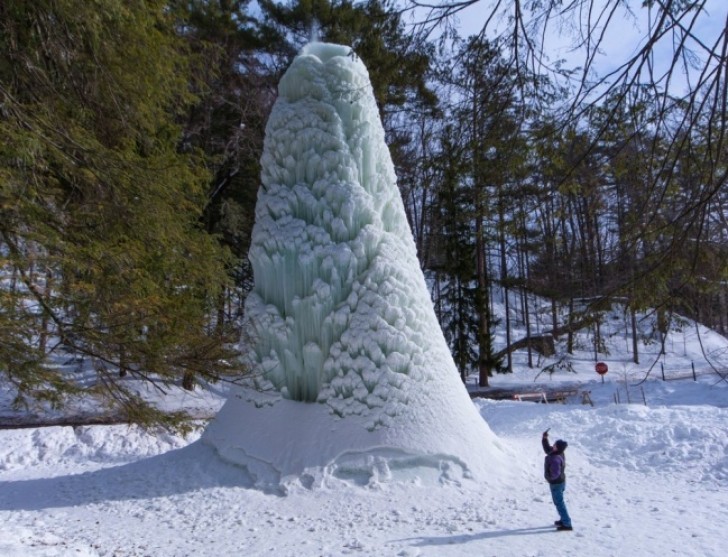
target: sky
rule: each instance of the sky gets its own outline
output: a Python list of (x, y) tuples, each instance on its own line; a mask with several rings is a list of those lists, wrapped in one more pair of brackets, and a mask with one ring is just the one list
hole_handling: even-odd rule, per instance
[[(603, 39), (602, 47), (595, 59), (594, 68), (600, 75), (604, 75), (616, 69), (630, 58), (644, 43), (644, 38), (654, 14), (649, 9), (642, 7), (642, 0), (629, 2), (632, 12), (620, 8), (608, 26)], [(552, 22), (548, 32), (544, 35), (545, 52), (551, 62), (565, 58), (567, 67), (579, 67), (585, 64), (584, 50), (574, 46), (578, 37), (575, 31), (579, 26), (579, 22), (585, 22), (588, 17), (584, 11), (573, 14), (556, 24)], [(728, 4), (722, 0), (706, 0), (705, 9), (696, 20), (694, 31), (705, 43), (712, 46), (724, 30), (728, 13)], [(458, 26), (461, 32), (465, 36), (479, 32), (491, 12), (493, 3), (488, 0), (481, 0), (458, 14)], [(668, 35), (658, 43), (655, 49), (655, 68), (664, 70), (671, 61), (674, 52), (672, 35)], [(672, 81), (671, 91), (677, 94), (685, 91), (688, 84), (686, 72), (679, 72)], [(506, 29), (503, 20), (496, 18), (490, 25), (494, 33), (499, 29)], [(597, 0), (594, 4), (597, 8), (606, 2)], [(693, 81), (697, 75), (693, 69), (690, 74)], [(609, 6), (614, 5), (614, 0), (609, 0)], [(433, 2), (433, 4), (445, 4), (445, 2)], [(505, 3), (506, 7), (513, 3)]]

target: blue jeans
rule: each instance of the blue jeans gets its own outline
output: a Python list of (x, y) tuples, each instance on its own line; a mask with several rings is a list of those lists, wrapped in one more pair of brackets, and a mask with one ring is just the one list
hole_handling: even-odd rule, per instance
[(566, 526), (571, 526), (571, 520), (564, 501), (564, 493), (566, 486), (566, 482), (556, 484), (550, 484), (550, 486), (553, 502), (558, 512), (563, 525)]

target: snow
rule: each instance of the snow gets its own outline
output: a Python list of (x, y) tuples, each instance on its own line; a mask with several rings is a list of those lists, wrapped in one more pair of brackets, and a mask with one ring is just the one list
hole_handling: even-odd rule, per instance
[[(206, 423), (186, 438), (124, 426), (56, 427), (0, 430), (0, 552), (1, 556), (212, 557), (232, 555), (309, 557), (354, 555), (369, 556), (636, 556), (675, 555), (700, 557), (725, 555), (728, 548), (723, 517), (728, 500), (728, 384), (710, 369), (709, 362), (724, 373), (728, 348), (727, 338), (688, 322), (670, 329), (662, 356), (656, 343), (639, 343), (642, 364), (634, 364), (620, 308), (606, 316), (602, 332), (608, 353), (600, 354), (611, 368), (602, 382), (595, 372), (586, 330), (577, 336), (578, 349), (571, 358), (573, 372), (538, 373), (551, 359), (528, 369), (524, 352), (517, 352), (515, 373), (491, 377), (493, 388), (572, 388), (589, 393), (593, 406), (571, 396), (564, 405), (480, 399), (465, 402), (492, 429), (509, 468), (484, 460), (492, 475), (483, 479), (443, 474), (424, 463), (396, 468), (391, 454), (370, 452), (365, 463), (353, 452), (334, 456), (325, 426), (329, 415), (291, 414), (289, 422), (241, 422), (238, 427), (256, 433), (259, 450), (278, 454), (288, 446), (292, 460), (310, 464), (325, 456), (332, 460), (314, 476), (297, 475), (295, 482), (268, 481), (270, 454), (250, 469), (231, 464), (201, 439)], [(568, 440), (566, 501), (576, 530), (556, 533), (552, 524), (557, 517), (542, 472), (541, 432), (550, 427), (550, 438)], [(309, 429), (321, 433), (300, 444), (296, 438)], [(654, 325), (651, 317), (641, 315), (640, 324), (646, 331)], [(201, 394), (184, 401), (197, 408)], [(474, 445), (492, 442), (475, 437), (468, 441)], [(325, 404), (306, 404), (309, 409), (325, 410)], [(661, 364), (667, 377), (684, 377), (662, 382)], [(276, 405), (304, 404), (282, 399)]]
[[(577, 403), (555, 404), (477, 399), (471, 404), (494, 431), (509, 457), (509, 482), (467, 480), (435, 482), (409, 475), (406, 469), (380, 473), (374, 458), (369, 477), (340, 460), (323, 474), (320, 486), (290, 485), (286, 492), (257, 485), (252, 471), (224, 462), (195, 432), (185, 439), (167, 434), (160, 435), (125, 426), (56, 427), (0, 431), (0, 556), (211, 556), (234, 555), (321, 556), (458, 556), (462, 555), (575, 556), (660, 555), (723, 556), (728, 548), (723, 522), (728, 494), (728, 390), (715, 374), (672, 382), (649, 380), (643, 385), (648, 403), (614, 404), (613, 393), (624, 386), (616, 375), (601, 382), (584, 372), (556, 374), (551, 384), (576, 382), (591, 391), (594, 407)], [(566, 500), (576, 531), (558, 534), (551, 525), (556, 516), (542, 473), (541, 432), (549, 426), (552, 440), (563, 438), (569, 441)], [(493, 382), (533, 384), (534, 370), (521, 369), (511, 376), (495, 377)], [(288, 442), (285, 423), (267, 439), (270, 444)], [(324, 436), (309, 452), (326, 451)], [(717, 334), (711, 337), (727, 345)]]
[(249, 364), (254, 384), (231, 395), (201, 439), (227, 461), (248, 468), (258, 488), (285, 491), (303, 485), (309, 488), (323, 486), (327, 478), (345, 476), (367, 484), (382, 476), (455, 483), (476, 477), (482, 481), (506, 481), (508, 474), (507, 454), (469, 402), (436, 317), (407, 220), (366, 67), (347, 46), (311, 42), (296, 57), (280, 82), (278, 98), (268, 121), (262, 162), (262, 175), (249, 256), (254, 273), (254, 288), (246, 301), (246, 331), (253, 331)]

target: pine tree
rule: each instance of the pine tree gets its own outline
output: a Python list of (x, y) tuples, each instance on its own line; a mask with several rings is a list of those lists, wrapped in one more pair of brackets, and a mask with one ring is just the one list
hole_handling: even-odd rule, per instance
[(251, 11), (249, 0), (228, 2), (172, 2), (181, 35), (194, 57), (191, 87), (197, 97), (185, 117), (182, 150), (189, 153), (198, 150), (204, 153), (211, 175), (207, 188), (205, 205), (202, 218), (205, 229), (216, 236), (221, 244), (236, 256), (235, 265), (227, 270), (234, 284), (221, 288), (218, 303), (216, 325), (220, 331), (233, 328), (244, 297), (252, 285), (252, 273), (247, 258), (260, 176), (259, 162), (262, 152), (265, 125), (272, 105), (279, 69), (266, 62), (271, 58), (267, 53), (277, 50), (279, 37), (267, 34)]
[(472, 228), (473, 213), (472, 192), (466, 185), (466, 159), (464, 151), (457, 141), (458, 131), (453, 125), (448, 125), (442, 130), (441, 151), (435, 163), (438, 168), (437, 198), (434, 209), (431, 256), (429, 260), (429, 270), (434, 271), (437, 279), (437, 299), (438, 317), (462, 380), (466, 381), (471, 369), (475, 367), (478, 357), (479, 321), (478, 317), (475, 257), (475, 239)]
[[(224, 339), (208, 332), (209, 315), (219, 288), (225, 283), (228, 256), (199, 224), (209, 179), (203, 158), (196, 152), (178, 153), (181, 131), (177, 123), (193, 99), (189, 93), (190, 59), (176, 33), (165, 1), (133, 2), (66, 0), (8, 0), (0, 5), (0, 209), (0, 253), (3, 277), (13, 277), (12, 287), (0, 289), (0, 372), (17, 386), (20, 402), (27, 394), (60, 403), (65, 393), (94, 390), (124, 408), (128, 419), (143, 422), (165, 419), (151, 408), (118, 377), (127, 374), (154, 381), (178, 381), (183, 376), (215, 377), (231, 371)], [(99, 380), (93, 387), (79, 384), (46, 365), (48, 355), (64, 348), (91, 361)]]

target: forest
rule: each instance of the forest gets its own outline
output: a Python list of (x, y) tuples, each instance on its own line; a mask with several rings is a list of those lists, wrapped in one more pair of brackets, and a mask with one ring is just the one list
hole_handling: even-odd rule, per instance
[[(728, 117), (728, 13), (708, 12), (708, 0), (543, 0), (426, 2), (421, 0), (256, 0), (6, 0), (0, 6), (0, 376), (17, 387), (19, 405), (29, 397), (60, 405), (65, 397), (93, 392), (122, 407), (130, 421), (153, 422), (169, 418), (146, 404), (121, 379), (129, 375), (155, 383), (178, 382), (190, 389), (198, 382), (236, 377), (245, 371), (237, 354), (245, 296), (254, 281), (246, 258), (253, 221), (266, 123), (281, 75), (302, 46), (313, 39), (350, 45), (368, 68), (419, 257), (440, 322), (462, 378), (475, 371), (485, 386), (491, 373), (511, 370), (511, 351), (598, 325), (601, 312), (619, 302), (634, 323), (638, 312), (655, 311), (663, 331), (677, 314), (690, 317), (724, 334), (728, 331), (728, 212), (726, 124)], [(641, 40), (630, 55), (603, 74), (596, 65), (610, 27), (622, 25), (626, 16), (646, 22)], [(527, 325), (535, 298), (549, 300), (553, 328), (511, 339), (509, 317), (517, 314)], [(92, 360), (99, 380), (89, 387), (59, 373), (48, 359), (62, 353)], [(574, 43), (583, 53), (577, 65), (550, 56), (545, 36), (573, 27)], [(478, 30), (465, 37), (457, 23), (480, 4)], [(492, 313), (493, 296), (504, 291), (509, 304), (503, 324)], [(701, 32), (706, 17), (718, 22), (717, 33)], [(494, 345), (495, 327), (506, 331), (506, 346)]]

